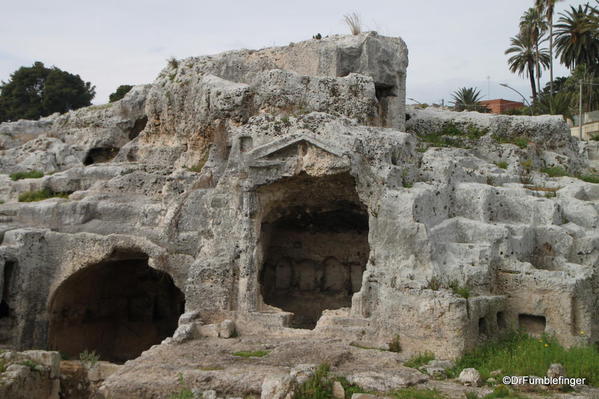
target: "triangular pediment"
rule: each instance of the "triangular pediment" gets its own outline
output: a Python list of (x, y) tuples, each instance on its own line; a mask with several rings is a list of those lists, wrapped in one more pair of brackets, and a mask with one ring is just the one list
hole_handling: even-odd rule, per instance
[(253, 161), (270, 160), (275, 156), (302, 145), (310, 145), (320, 150), (337, 157), (342, 157), (344, 152), (340, 149), (330, 144), (318, 139), (304, 135), (292, 135), (274, 141), (265, 145), (255, 148), (248, 154)]

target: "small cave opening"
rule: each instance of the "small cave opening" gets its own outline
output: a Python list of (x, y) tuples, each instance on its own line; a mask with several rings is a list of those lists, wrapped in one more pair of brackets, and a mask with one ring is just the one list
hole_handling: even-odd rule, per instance
[(119, 149), (115, 147), (97, 147), (89, 150), (86, 155), (82, 163), (87, 166), (93, 164), (98, 163), (102, 163), (107, 162), (113, 159), (118, 153)]
[(487, 324), (486, 319), (485, 317), (480, 317), (478, 323), (478, 330), (479, 336), (484, 337), (485, 337), (489, 335), (489, 332), (487, 328)]
[(137, 137), (145, 128), (147, 124), (148, 119), (146, 115), (144, 117), (137, 119), (134, 123), (133, 127), (129, 130), (128, 137), (131, 140)]
[(507, 323), (505, 317), (504, 312), (500, 311), (501, 312), (497, 312), (496, 317), (497, 323), (497, 327), (499, 330), (503, 330), (507, 328)]
[(347, 174), (316, 178), (307, 176), (294, 177), (275, 186), (283, 193), (262, 222), (261, 237), (263, 252), (263, 265), (260, 276), (261, 295), (265, 303), (292, 313), (291, 327), (313, 329), (324, 310), (350, 307), (352, 295), (361, 289), (362, 277), (369, 256), (368, 233), (368, 216), (356, 193), (353, 177)]
[(546, 324), (546, 318), (543, 316), (534, 315), (526, 314), (519, 314), (518, 318), (519, 324), (519, 328), (532, 336), (539, 337), (545, 332)]
[(120, 363), (137, 357), (145, 350), (171, 336), (176, 329), (179, 317), (184, 310), (185, 301), (183, 293), (177, 288), (169, 274), (152, 268), (148, 264), (148, 258), (145, 254), (134, 252), (114, 253), (108, 260), (87, 267), (78, 271), (68, 278), (56, 289), (49, 306), (49, 347), (70, 356), (76, 357), (85, 350), (94, 351), (104, 360)]
[(0, 297), (0, 319), (5, 319), (13, 316), (12, 313), (9, 296), (10, 295), (14, 278), (14, 274), (16, 266), (17, 265), (13, 262), (8, 261), (4, 264), (2, 276), (2, 289)]

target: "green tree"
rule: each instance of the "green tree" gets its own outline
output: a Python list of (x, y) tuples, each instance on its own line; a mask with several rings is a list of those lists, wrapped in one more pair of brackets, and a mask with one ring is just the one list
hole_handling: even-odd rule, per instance
[[(541, 87), (540, 81), (541, 73), (540, 55), (541, 55), (540, 45), (545, 39), (544, 37), (547, 30), (547, 25), (544, 19), (539, 12), (537, 8), (529, 8), (520, 19), (520, 32), (529, 37), (534, 46), (535, 52), (535, 64), (536, 86), (539, 91)], [(533, 100), (536, 100), (535, 96), (533, 96)]]
[(556, 25), (555, 40), (556, 54), (559, 58), (561, 63), (571, 69), (581, 64), (585, 64), (589, 67), (591, 72), (595, 72), (599, 66), (599, 25), (597, 24), (596, 11), (588, 4), (575, 7), (571, 6), (569, 10), (561, 13)]
[(480, 91), (474, 88), (463, 87), (455, 91), (452, 95), (455, 111), (461, 111), (465, 110), (472, 111), (488, 112), (488, 108), (480, 103), (481, 98)]
[(537, 56), (537, 51), (530, 35), (527, 31), (521, 31), (516, 36), (511, 38), (511, 46), (505, 52), (506, 55), (511, 55), (508, 60), (509, 68), (511, 72), (516, 73), (521, 76), (528, 77), (530, 81), (531, 88), (533, 99), (537, 98), (537, 89), (535, 79), (535, 70), (537, 63), (542, 66), (547, 67), (550, 63), (550, 58), (547, 49), (539, 49)]
[(42, 62), (36, 62), (30, 67), (21, 67), (11, 75), (8, 82), (3, 82), (0, 86), (0, 121), (24, 119), (36, 119), (42, 116), (46, 116), (56, 112), (65, 112), (85, 106), (91, 105), (91, 101), (95, 94), (95, 87), (88, 82), (84, 82), (80, 77), (54, 67), (46, 68)]
[(114, 93), (110, 94), (109, 98), (109, 102), (114, 102), (119, 100), (123, 98), (133, 87), (134, 86), (128, 85), (120, 85)]

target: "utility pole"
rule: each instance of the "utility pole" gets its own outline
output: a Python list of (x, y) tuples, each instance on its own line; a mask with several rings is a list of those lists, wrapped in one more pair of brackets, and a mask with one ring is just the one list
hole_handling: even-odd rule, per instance
[(583, 110), (582, 105), (583, 85), (583, 81), (581, 78), (579, 86), (579, 139), (582, 140), (583, 138)]

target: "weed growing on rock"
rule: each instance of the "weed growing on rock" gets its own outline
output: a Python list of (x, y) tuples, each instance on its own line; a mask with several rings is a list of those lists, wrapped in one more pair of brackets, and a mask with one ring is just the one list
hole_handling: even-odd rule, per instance
[(398, 353), (402, 351), (401, 345), (400, 343), (400, 339), (399, 335), (396, 335), (391, 341), (388, 345), (389, 349), (390, 352), (394, 352)]
[(460, 286), (458, 281), (455, 280), (449, 283), (449, 287), (453, 292), (455, 294), (466, 299), (470, 297), (470, 291), (468, 287), (464, 286)]
[(550, 168), (545, 168), (541, 169), (541, 172), (546, 174), (550, 176), (551, 177), (560, 177), (567, 176), (569, 175), (567, 171), (564, 168), (560, 167), (548, 167)]
[(178, 68), (179, 64), (179, 61), (174, 57), (172, 57), (167, 60), (170, 67), (175, 69)]
[(38, 371), (39, 369), (37, 368), (38, 364), (32, 360), (30, 359), (26, 359), (19, 363), (19, 364), (27, 367), (32, 371)]
[(434, 354), (431, 352), (425, 352), (414, 356), (404, 363), (404, 366), (414, 368), (418, 368), (426, 364), (432, 360), (436, 359), (435, 358)]
[(79, 358), (82, 363), (88, 368), (91, 368), (99, 361), (100, 357), (96, 352), (92, 350), (92, 351), (85, 350), (79, 354)]
[(531, 159), (529, 159), (527, 160), (521, 161), (520, 164), (523, 169), (527, 171), (531, 171), (533, 167), (533, 163)]
[(425, 287), (434, 291), (438, 291), (443, 285), (440, 279), (435, 276), (434, 276), (429, 280), (427, 282), (427, 286)]
[(344, 15), (344, 20), (350, 31), (352, 35), (357, 35), (361, 33), (362, 29), (362, 24), (360, 16), (355, 12), (351, 14)]
[(496, 166), (502, 169), (507, 169), (508, 165), (509, 164), (505, 161), (500, 161), (496, 163)]
[(10, 179), (14, 181), (23, 179), (34, 178), (40, 178), (44, 176), (43, 172), (38, 170), (34, 170), (32, 171), (24, 172), (20, 172), (14, 173), (9, 175)]
[(179, 391), (170, 395), (168, 399), (193, 399), (194, 395), (192, 391), (187, 385), (185, 382), (182, 374), (178, 374), (178, 380), (180, 387)]
[(316, 370), (313, 376), (299, 386), (294, 396), (294, 399), (327, 399), (332, 397), (332, 382), (328, 377), (330, 369), (329, 364), (321, 364)]

